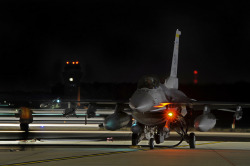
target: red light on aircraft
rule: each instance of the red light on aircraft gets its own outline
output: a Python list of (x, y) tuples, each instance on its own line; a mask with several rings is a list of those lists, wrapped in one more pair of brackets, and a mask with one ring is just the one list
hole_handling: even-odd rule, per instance
[(168, 120), (170, 117), (170, 119), (174, 118), (175, 114), (175, 112), (171, 110), (169, 111), (166, 112), (166, 113)]
[(176, 110), (172, 109), (169, 110), (169, 108), (165, 113), (165, 118), (170, 121), (172, 121), (176, 118), (177, 112), (176, 114)]
[(166, 107), (164, 106), (168, 105), (172, 103), (159, 103), (161, 104), (153, 107), (159, 108)]
[(197, 75), (198, 73), (198, 71), (196, 70), (194, 70), (194, 74)]
[(169, 112), (168, 115), (169, 117), (173, 117), (173, 113), (171, 112)]

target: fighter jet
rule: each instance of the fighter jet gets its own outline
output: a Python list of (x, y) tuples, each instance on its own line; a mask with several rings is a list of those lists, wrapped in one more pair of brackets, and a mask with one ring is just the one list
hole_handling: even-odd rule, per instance
[[(139, 80), (137, 89), (133, 94), (128, 103), (118, 103), (114, 114), (109, 115), (105, 120), (104, 126), (109, 130), (116, 130), (127, 125), (129, 121), (129, 115), (124, 112), (124, 106), (129, 105), (133, 119), (133, 123), (131, 128), (132, 132), (132, 145), (137, 145), (142, 139), (146, 138), (149, 142), (149, 147), (153, 150), (155, 142), (157, 144), (163, 143), (165, 139), (170, 136), (170, 131), (175, 130), (180, 136), (180, 141), (171, 147), (177, 146), (184, 140), (189, 144), (190, 148), (195, 148), (195, 134), (192, 132), (188, 134), (188, 127), (185, 116), (186, 117), (190, 116), (190, 112), (197, 109), (203, 108), (203, 114), (197, 117), (194, 122), (194, 128), (199, 131), (207, 131), (213, 128), (216, 123), (216, 118), (210, 111), (211, 109), (220, 109), (223, 111), (228, 111), (235, 112), (234, 116), (236, 120), (242, 119), (242, 107), (249, 107), (250, 104), (230, 103), (197, 102), (187, 97), (182, 91), (178, 90), (178, 79), (177, 74), (178, 58), (179, 40), (181, 33), (177, 28), (175, 39), (170, 76), (166, 79), (163, 85), (156, 76), (145, 76)], [(91, 108), (88, 112), (94, 112), (95, 109)]]
[[(180, 140), (178, 143), (171, 146), (172, 147), (178, 146), (182, 141), (186, 141), (189, 144), (190, 148), (195, 148), (195, 136), (194, 132), (188, 133), (188, 128), (189, 126), (186, 121), (191, 116), (191, 112), (197, 110), (203, 110), (203, 114), (195, 118), (194, 123), (194, 128), (199, 131), (207, 131), (213, 128), (216, 123), (216, 117), (212, 114), (210, 110), (215, 109), (223, 111), (227, 111), (234, 112), (234, 119), (239, 121), (242, 117), (242, 107), (250, 108), (250, 103), (231, 103), (209, 102), (201, 102), (188, 98), (182, 91), (178, 90), (178, 79), (177, 75), (178, 59), (179, 40), (181, 33), (177, 28), (175, 39), (170, 76), (162, 84), (156, 76), (144, 76), (139, 80), (137, 89), (129, 100), (129, 102), (117, 101), (118, 102), (110, 101), (70, 101), (63, 103), (69, 106), (64, 110), (64, 116), (68, 117), (72, 116), (76, 116), (76, 109), (78, 108), (78, 104), (85, 105), (87, 104), (87, 113), (86, 117), (91, 118), (96, 116), (97, 109), (102, 107), (106, 108), (110, 105), (116, 104), (115, 111), (107, 116), (105, 115), (104, 127), (108, 130), (117, 130), (130, 124), (132, 115), (133, 120), (131, 128), (132, 132), (132, 145), (136, 145), (144, 138), (148, 139), (150, 148), (153, 149), (155, 143), (158, 144), (163, 143), (170, 135), (170, 131), (176, 131), (180, 136)], [(52, 109), (57, 108), (61, 108), (62, 104), (58, 99), (52, 101), (45, 102), (40, 105), (41, 108), (48, 108)], [(27, 123), (26, 113), (23, 118), (20, 117), (21, 128), (28, 131), (27, 124), (32, 122), (30, 111)]]
[[(250, 107), (250, 104), (244, 103), (231, 103), (209, 102), (203, 102), (194, 100), (187, 97), (182, 91), (178, 90), (178, 78), (177, 76), (178, 60), (179, 40), (181, 33), (177, 28), (175, 39), (170, 75), (162, 84), (156, 76), (143, 76), (138, 82), (137, 89), (133, 94), (129, 100), (129, 102), (117, 101), (118, 102), (110, 101), (75, 101), (74, 104), (69, 104), (72, 102), (67, 102), (69, 107), (65, 109), (64, 115), (69, 116), (71, 115), (76, 116), (75, 110), (77, 109), (76, 104), (87, 105), (87, 117), (90, 118), (95, 117), (97, 109), (116, 104), (114, 113), (107, 116), (105, 115), (104, 127), (108, 130), (117, 130), (130, 124), (132, 115), (133, 120), (131, 128), (132, 132), (132, 145), (138, 145), (141, 140), (145, 138), (149, 141), (149, 147), (153, 150), (155, 142), (157, 144), (163, 143), (170, 135), (170, 131), (175, 131), (179, 134), (180, 138), (179, 142), (169, 147), (175, 147), (185, 141), (189, 144), (190, 148), (195, 148), (195, 135), (193, 132), (189, 133), (187, 119), (190, 119), (191, 113), (196, 110), (203, 110), (203, 114), (195, 118), (194, 123), (194, 128), (199, 131), (203, 132), (212, 129), (216, 123), (216, 117), (212, 114), (210, 110), (215, 109), (226, 111), (235, 112), (233, 117), (237, 120), (241, 120), (243, 114), (242, 109), (244, 107)], [(51, 104), (44, 104), (40, 107), (50, 107), (57, 103), (57, 99)]]

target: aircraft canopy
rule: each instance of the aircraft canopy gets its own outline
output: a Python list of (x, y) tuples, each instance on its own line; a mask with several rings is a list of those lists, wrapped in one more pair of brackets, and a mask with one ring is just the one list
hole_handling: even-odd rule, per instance
[(137, 88), (140, 89), (142, 88), (155, 89), (158, 87), (159, 87), (160, 82), (158, 78), (154, 76), (145, 76), (143, 77), (139, 80)]

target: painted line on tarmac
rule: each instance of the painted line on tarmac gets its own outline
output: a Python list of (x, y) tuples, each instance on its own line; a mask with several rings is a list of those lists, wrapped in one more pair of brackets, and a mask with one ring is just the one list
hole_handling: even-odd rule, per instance
[[(196, 145), (208, 145), (212, 144), (223, 143), (223, 141), (217, 141), (215, 142), (209, 142), (205, 143), (195, 144)], [(176, 146), (179, 147), (186, 147), (190, 145), (179, 145), (181, 146)]]
[(40, 160), (32, 161), (17, 163), (2, 165), (0, 165), (1, 166), (17, 166), (21, 165), (34, 164), (44, 163), (48, 162), (59, 161), (66, 160), (75, 159), (84, 158), (91, 157), (104, 156), (116, 154), (120, 154), (124, 153), (135, 152), (136, 150), (132, 151), (118, 151), (114, 152), (100, 153), (87, 155), (73, 156), (68, 157), (56, 158), (50, 159)]
[[(50, 162), (66, 160), (75, 159), (84, 158), (93, 157), (104, 156), (118, 154), (122, 154), (131, 152), (142, 151), (148, 151), (152, 149), (138, 149), (140, 148), (130, 151), (121, 151), (111, 152), (101, 153), (85, 155), (75, 156), (66, 157), (58, 158), (49, 159), (41, 160), (32, 161), (16, 163), (11, 164), (1, 165), (0, 166), (16, 166), (32, 164), (36, 164)], [(221, 142), (208, 142), (210, 143), (206, 143), (196, 144), (197, 145), (203, 145), (210, 144), (223, 143)], [(154, 148), (157, 149), (164, 149), (167, 147), (157, 147), (159, 148)], [(180, 146), (176, 146), (179, 147), (185, 147), (190, 145), (182, 145)]]
[[(187, 147), (190, 145), (178, 145), (180, 146), (172, 147), (163, 146), (161, 147), (157, 147), (154, 149), (166, 149), (175, 148), (178, 147), (176, 148), (180, 147), (179, 148), (183, 147)], [(223, 143), (223, 141), (216, 141), (214, 142), (210, 142), (204, 143), (194, 144), (197, 145), (207, 145), (212, 144)], [(147, 150), (149, 149), (144, 149)]]

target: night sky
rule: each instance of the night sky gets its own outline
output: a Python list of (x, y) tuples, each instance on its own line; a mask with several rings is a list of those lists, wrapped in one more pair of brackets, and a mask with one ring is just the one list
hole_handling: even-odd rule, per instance
[(221, 3), (188, 2), (184, 3), (178, 2), (167, 2), (163, 3), (152, 1), (140, 1), (116, 0), (68, 1), (25, 1), (1, 0), (0, 5), (0, 70), (1, 74), (0, 85), (0, 90), (48, 89), (58, 82), (62, 82), (62, 71), (66, 60), (79, 60), (85, 73), (82, 82), (135, 82), (142, 76), (148, 74), (169, 75), (174, 43), (175, 33), (177, 28), (182, 32), (180, 42), (178, 75), (180, 83), (191, 83), (193, 79), (193, 70), (198, 70), (198, 83), (233, 83), (241, 81), (250, 82), (249, 48), (250, 44), (250, 12), (248, 4), (235, 4), (228, 1)]

